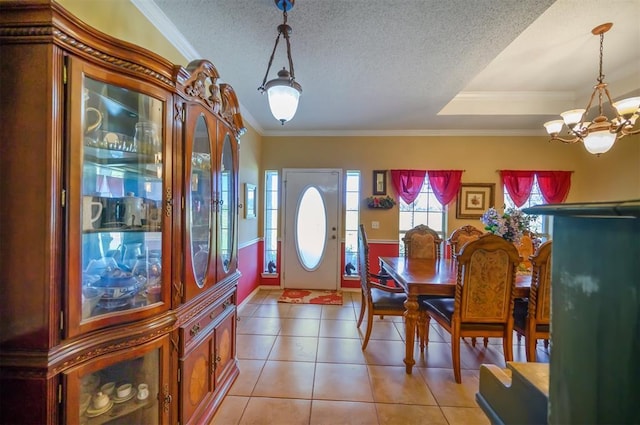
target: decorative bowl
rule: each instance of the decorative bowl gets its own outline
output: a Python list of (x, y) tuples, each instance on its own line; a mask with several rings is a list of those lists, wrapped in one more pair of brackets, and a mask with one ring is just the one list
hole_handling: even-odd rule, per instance
[(82, 318), (85, 319), (91, 316), (91, 313), (105, 293), (105, 291), (98, 288), (92, 287), (83, 287), (82, 294)]

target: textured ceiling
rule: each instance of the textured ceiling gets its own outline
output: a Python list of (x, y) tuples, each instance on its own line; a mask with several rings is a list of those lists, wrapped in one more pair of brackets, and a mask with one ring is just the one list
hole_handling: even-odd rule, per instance
[[(362, 134), (545, 134), (541, 124), (565, 110), (585, 106), (598, 73), (599, 38), (591, 34), (591, 29), (604, 22), (614, 22), (612, 30), (605, 35), (604, 70), (612, 96), (619, 98), (640, 91), (640, 0), (342, 0), (298, 0), (288, 15), (288, 22), (293, 29), (291, 44), (296, 78), (303, 90), (297, 115), (283, 126), (270, 115), (266, 97), (257, 91), (264, 75), (282, 16), (272, 0), (132, 0), (181, 50), (189, 59), (206, 58), (214, 63), (223, 81), (231, 84), (237, 93), (246, 120), (262, 135)], [(275, 78), (277, 70), (286, 65), (285, 46), (281, 41), (268, 80)]]

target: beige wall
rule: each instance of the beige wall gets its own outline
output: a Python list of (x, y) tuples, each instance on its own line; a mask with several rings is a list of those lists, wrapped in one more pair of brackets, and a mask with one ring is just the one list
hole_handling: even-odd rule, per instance
[[(243, 205), (239, 210), (239, 243), (242, 244), (256, 239), (258, 235), (262, 235), (261, 226), (259, 219), (261, 217), (263, 208), (262, 199), (262, 175), (260, 166), (262, 151), (261, 136), (245, 123), (247, 127), (247, 132), (241, 137), (240, 147), (239, 194), (240, 198), (239, 203)], [(258, 187), (256, 205), (258, 218), (254, 219), (245, 219), (245, 183), (255, 184)]]
[[(508, 169), (573, 170), (572, 187), (567, 202), (575, 202), (640, 198), (640, 178), (638, 168), (640, 161), (640, 137), (624, 139), (614, 147), (612, 151), (597, 158), (585, 151), (583, 146), (549, 143), (545, 137), (263, 137), (263, 169), (302, 168), (341, 168), (345, 170), (360, 170), (362, 174), (362, 199), (372, 194), (372, 170), (407, 169), (465, 169), (462, 179), (463, 183), (496, 183), (495, 205), (503, 206), (503, 198), (497, 170)], [(361, 221), (366, 224), (370, 239), (397, 239), (398, 229), (398, 207), (388, 210), (369, 210), (363, 202), (361, 208)], [(481, 227), (479, 220), (459, 220), (455, 218), (455, 201), (449, 207), (448, 232), (466, 223)], [(374, 220), (380, 222), (380, 230), (371, 229), (369, 223)], [(388, 192), (394, 192), (388, 177)]]
[(176, 64), (184, 66), (188, 64), (187, 60), (146, 18), (129, 0), (55, 0), (63, 7), (89, 25), (116, 38), (141, 46), (155, 53)]

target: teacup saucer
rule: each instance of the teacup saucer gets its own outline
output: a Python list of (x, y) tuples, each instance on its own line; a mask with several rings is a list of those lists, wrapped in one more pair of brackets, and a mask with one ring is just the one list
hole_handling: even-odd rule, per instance
[(121, 398), (114, 395), (112, 398), (113, 403), (120, 404), (118, 403), (123, 403), (131, 399), (136, 395), (137, 391), (137, 389), (133, 388), (132, 389), (129, 395), (126, 396)]
[(85, 415), (88, 417), (96, 417), (105, 413), (110, 410), (113, 406), (115, 402), (110, 400), (108, 404), (104, 407), (99, 409), (95, 409), (91, 406), (86, 410)]

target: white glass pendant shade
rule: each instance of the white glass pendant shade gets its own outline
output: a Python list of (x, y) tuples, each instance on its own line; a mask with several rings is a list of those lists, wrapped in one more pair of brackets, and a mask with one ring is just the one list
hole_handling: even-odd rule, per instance
[(624, 116), (628, 116), (640, 111), (640, 97), (634, 97), (632, 98), (624, 99), (620, 101), (612, 103), (620, 115)]
[(267, 91), (270, 109), (274, 117), (283, 123), (292, 119), (297, 111), (300, 93), (292, 87), (279, 85), (270, 87)]
[(544, 123), (544, 126), (549, 134), (558, 134), (561, 130), (564, 123), (564, 121), (560, 120), (552, 120), (554, 121), (549, 121)]
[(293, 118), (297, 110), (300, 95), (302, 90), (300, 85), (290, 78), (290, 74), (286, 69), (282, 69), (278, 74), (278, 78), (270, 81), (266, 83), (265, 87), (268, 97), (269, 106), (273, 116), (283, 124)]
[(584, 139), (584, 143), (586, 150), (592, 154), (599, 154), (604, 153), (611, 149), (616, 139), (616, 134), (611, 132), (607, 130), (602, 130), (589, 133)]
[(579, 123), (582, 118), (583, 114), (585, 113), (585, 109), (576, 109), (572, 110), (566, 111), (560, 114), (561, 115), (563, 119), (565, 124), (569, 127), (570, 127), (574, 124)]

